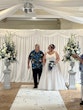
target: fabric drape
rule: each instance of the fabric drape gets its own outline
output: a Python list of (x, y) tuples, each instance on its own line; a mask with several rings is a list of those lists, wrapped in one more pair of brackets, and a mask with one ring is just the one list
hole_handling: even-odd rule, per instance
[[(81, 49), (81, 53), (83, 53), (83, 30), (41, 30), (37, 29), (29, 30), (22, 30), (6, 29), (0, 29), (0, 46), (1, 46), (4, 40), (5, 35), (7, 35), (7, 33), (11, 33), (12, 34), (12, 38), (15, 43), (17, 52), (17, 62), (12, 64), (11, 65), (11, 71), (10, 78), (11, 82), (33, 82), (32, 73), (32, 69), (31, 67), (28, 71), (27, 66), (27, 62), (29, 53), (34, 49), (34, 46), (36, 43), (40, 45), (40, 48), (44, 53), (47, 52), (48, 48), (48, 45), (52, 43), (55, 44), (56, 48), (56, 51), (59, 53), (60, 57), (60, 65), (63, 76), (65, 80), (65, 82), (68, 82), (69, 76), (68, 71), (70, 68), (68, 61), (67, 63), (62, 62), (62, 59), (64, 54), (63, 49), (67, 42), (69, 37), (72, 35), (70, 34), (75, 34), (76, 36), (77, 41), (79, 41), (79, 44)], [(0, 60), (0, 82), (4, 82), (3, 81), (4, 76), (3, 71), (5, 68), (3, 60)], [(76, 63), (74, 69), (76, 72), (76, 82), (80, 82), (80, 73), (78, 69), (79, 69), (79, 62), (76, 61)]]

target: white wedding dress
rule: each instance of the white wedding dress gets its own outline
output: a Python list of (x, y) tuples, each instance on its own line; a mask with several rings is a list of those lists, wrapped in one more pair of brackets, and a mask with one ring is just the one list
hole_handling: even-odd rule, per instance
[(46, 57), (46, 63), (44, 67), (43, 66), (43, 70), (40, 80), (38, 87), (38, 89), (45, 90), (62, 90), (66, 89), (65, 83), (61, 72), (60, 69), (60, 67), (58, 63), (54, 65), (54, 66), (51, 71), (50, 69), (49, 71), (48, 66), (48, 65), (50, 61), (55, 61), (56, 63), (56, 54), (54, 53), (51, 55), (50, 56), (47, 52)]

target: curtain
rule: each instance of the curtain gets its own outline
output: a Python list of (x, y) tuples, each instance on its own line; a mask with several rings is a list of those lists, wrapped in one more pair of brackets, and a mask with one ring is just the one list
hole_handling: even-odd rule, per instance
[[(41, 30), (37, 29), (29, 30), (21, 30), (5, 29), (0, 29), (0, 47), (4, 41), (4, 38), (7, 33), (11, 33), (12, 34), (12, 38), (15, 43), (17, 52), (17, 62), (12, 64), (11, 65), (10, 67), (11, 71), (10, 78), (11, 82), (33, 82), (32, 73), (32, 69), (31, 67), (28, 71), (27, 66), (27, 62), (29, 53), (33, 50), (36, 43), (40, 45), (40, 48), (44, 53), (48, 51), (48, 45), (52, 43), (56, 46), (56, 48), (55, 50), (59, 53), (60, 57), (60, 63), (59, 61), (60, 65), (61, 71), (64, 78), (65, 82), (68, 82), (69, 78), (69, 74), (68, 72), (70, 68), (69, 63), (64, 63), (62, 60), (64, 54), (63, 49), (66, 44), (68, 40), (71, 36), (71, 34), (75, 34), (76, 36), (77, 41), (79, 41), (79, 44), (81, 49), (81, 53), (83, 53), (83, 30)], [(4, 62), (3, 60), (0, 60), (0, 82), (3, 82), (4, 76), (3, 70), (5, 69)], [(79, 67), (79, 63), (80, 62), (76, 61), (74, 69), (76, 72), (76, 82), (80, 82), (80, 76)]]

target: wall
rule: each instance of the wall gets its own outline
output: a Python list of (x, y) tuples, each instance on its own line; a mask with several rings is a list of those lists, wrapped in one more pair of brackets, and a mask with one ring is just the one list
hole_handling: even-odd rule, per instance
[(83, 24), (80, 24), (69, 21), (64, 19), (60, 19), (61, 25), (61, 29), (83, 29)]
[(6, 19), (0, 22), (0, 28), (1, 28), (5, 29), (3, 28), (8, 29), (60, 29), (60, 20), (55, 20), (57, 19), (53, 20), (41, 20), (43, 21), (37, 20), (39, 21), (33, 20), (35, 21), (31, 20), (24, 20), (26, 21), (22, 20), (8, 20)]
[(58, 20), (55, 19), (51, 20), (53, 19), (45, 20), (37, 20), (39, 21), (35, 20), (34, 21), (32, 20), (9, 20), (5, 19), (2, 21), (0, 21), (0, 28), (7, 29), (48, 29), (52, 30), (53, 29), (83, 29), (83, 24), (80, 24), (76, 23), (63, 19), (56, 19)]

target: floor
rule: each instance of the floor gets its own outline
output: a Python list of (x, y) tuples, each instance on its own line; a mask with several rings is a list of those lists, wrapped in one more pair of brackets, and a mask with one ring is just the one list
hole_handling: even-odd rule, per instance
[[(0, 110), (9, 110), (11, 106), (11, 104), (12, 104), (15, 97), (21, 85), (26, 85), (30, 83), (11, 83), (11, 89), (9, 90), (5, 90), (3, 89), (3, 85), (4, 84), (0, 83)], [(75, 90), (70, 90), (60, 91), (61, 95), (68, 110), (83, 110), (83, 105), (80, 106), (81, 96), (80, 89), (80, 85), (76, 85), (77, 89)]]

